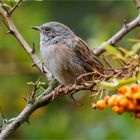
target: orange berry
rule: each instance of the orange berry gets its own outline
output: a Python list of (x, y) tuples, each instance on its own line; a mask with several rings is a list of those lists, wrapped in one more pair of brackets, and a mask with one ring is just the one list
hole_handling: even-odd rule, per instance
[(129, 100), (127, 98), (123, 98), (119, 100), (118, 105), (123, 106), (121, 107), (127, 108), (129, 104)]
[(131, 99), (133, 99), (132, 93), (129, 89), (125, 94), (125, 96)]
[(135, 93), (139, 92), (140, 95), (140, 87), (140, 86), (139, 86), (135, 84), (134, 83), (131, 87), (131, 92), (134, 93)]
[(107, 102), (109, 106), (113, 106), (117, 105), (117, 99), (118, 95), (114, 94), (116, 95), (113, 95), (109, 98), (108, 102)]
[(119, 94), (125, 94), (129, 89), (127, 86), (123, 86), (119, 88), (118, 91)]
[(119, 106), (121, 107), (117, 106), (113, 106), (112, 109), (115, 113), (122, 114), (124, 111), (124, 107)]
[(98, 109), (103, 110), (106, 106), (106, 102), (103, 100), (99, 100), (99, 102), (98, 100), (96, 104)]
[(133, 95), (133, 99), (137, 99), (135, 100), (140, 99), (140, 92), (138, 93), (138, 92)]
[(127, 98), (123, 95), (118, 95), (116, 99), (117, 103), (118, 104), (120, 100), (125, 99), (123, 98)]
[(136, 105), (134, 104), (135, 103), (129, 100), (129, 103), (127, 109), (130, 111), (135, 111), (136, 109)]
[(118, 106), (114, 106), (113, 105), (112, 110), (117, 113), (119, 111), (119, 107)]

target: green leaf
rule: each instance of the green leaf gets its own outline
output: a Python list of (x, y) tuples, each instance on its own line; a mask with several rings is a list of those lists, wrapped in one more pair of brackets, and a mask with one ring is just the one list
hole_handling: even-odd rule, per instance
[(44, 82), (39, 81), (38, 83), (31, 81), (26, 83), (29, 85), (34, 85), (32, 86), (37, 85), (37, 88), (42, 87), (40, 86), (47, 84)]
[(46, 90), (42, 88), (40, 88), (36, 90), (35, 93), (35, 94), (40, 95)]
[(15, 2), (15, 3), (19, 1), (17, 0), (7, 0), (7, 2)]
[(31, 81), (26, 83), (29, 85), (35, 85), (37, 84)]
[(39, 81), (38, 84), (39, 86), (47, 84), (44, 82)]

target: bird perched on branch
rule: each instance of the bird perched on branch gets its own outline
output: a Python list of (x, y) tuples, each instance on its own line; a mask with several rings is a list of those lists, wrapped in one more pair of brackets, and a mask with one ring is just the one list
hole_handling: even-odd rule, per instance
[[(50, 72), (61, 84), (66, 85), (73, 84), (77, 81), (77, 77), (81, 75), (89, 72), (93, 72), (95, 70), (104, 75), (104, 71), (103, 66), (99, 60), (99, 59), (93, 52), (90, 48), (88, 48), (86, 44), (82, 39), (75, 35), (73, 31), (62, 23), (54, 22), (49, 22), (39, 26), (34, 26), (31, 28), (38, 30), (40, 33), (40, 49), (44, 65), (45, 65)], [(83, 80), (89, 80), (89, 76), (86, 76), (81, 79)]]

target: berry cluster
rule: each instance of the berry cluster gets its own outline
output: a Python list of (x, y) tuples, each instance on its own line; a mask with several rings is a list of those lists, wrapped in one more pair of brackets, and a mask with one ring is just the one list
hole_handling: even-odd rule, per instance
[(95, 103), (92, 103), (92, 108), (94, 109), (98, 108), (97, 109), (103, 110), (106, 106), (110, 106), (115, 113), (120, 114), (124, 113), (125, 112), (129, 112), (133, 113), (136, 118), (140, 118), (140, 85), (136, 84), (130, 84), (132, 85), (127, 85), (123, 86), (118, 89), (118, 93), (111, 96), (106, 96), (104, 99), (100, 100), (97, 101), (95, 105)]

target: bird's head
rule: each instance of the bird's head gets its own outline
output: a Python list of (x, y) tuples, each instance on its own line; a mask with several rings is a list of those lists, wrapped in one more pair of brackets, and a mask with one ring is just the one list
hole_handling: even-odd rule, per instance
[(47, 39), (48, 40), (58, 37), (66, 37), (74, 35), (74, 33), (70, 30), (72, 29), (70, 29), (65, 25), (61, 23), (57, 22), (50, 22), (46, 23), (40, 26), (33, 26), (32, 28), (39, 31), (41, 36), (42, 37)]

